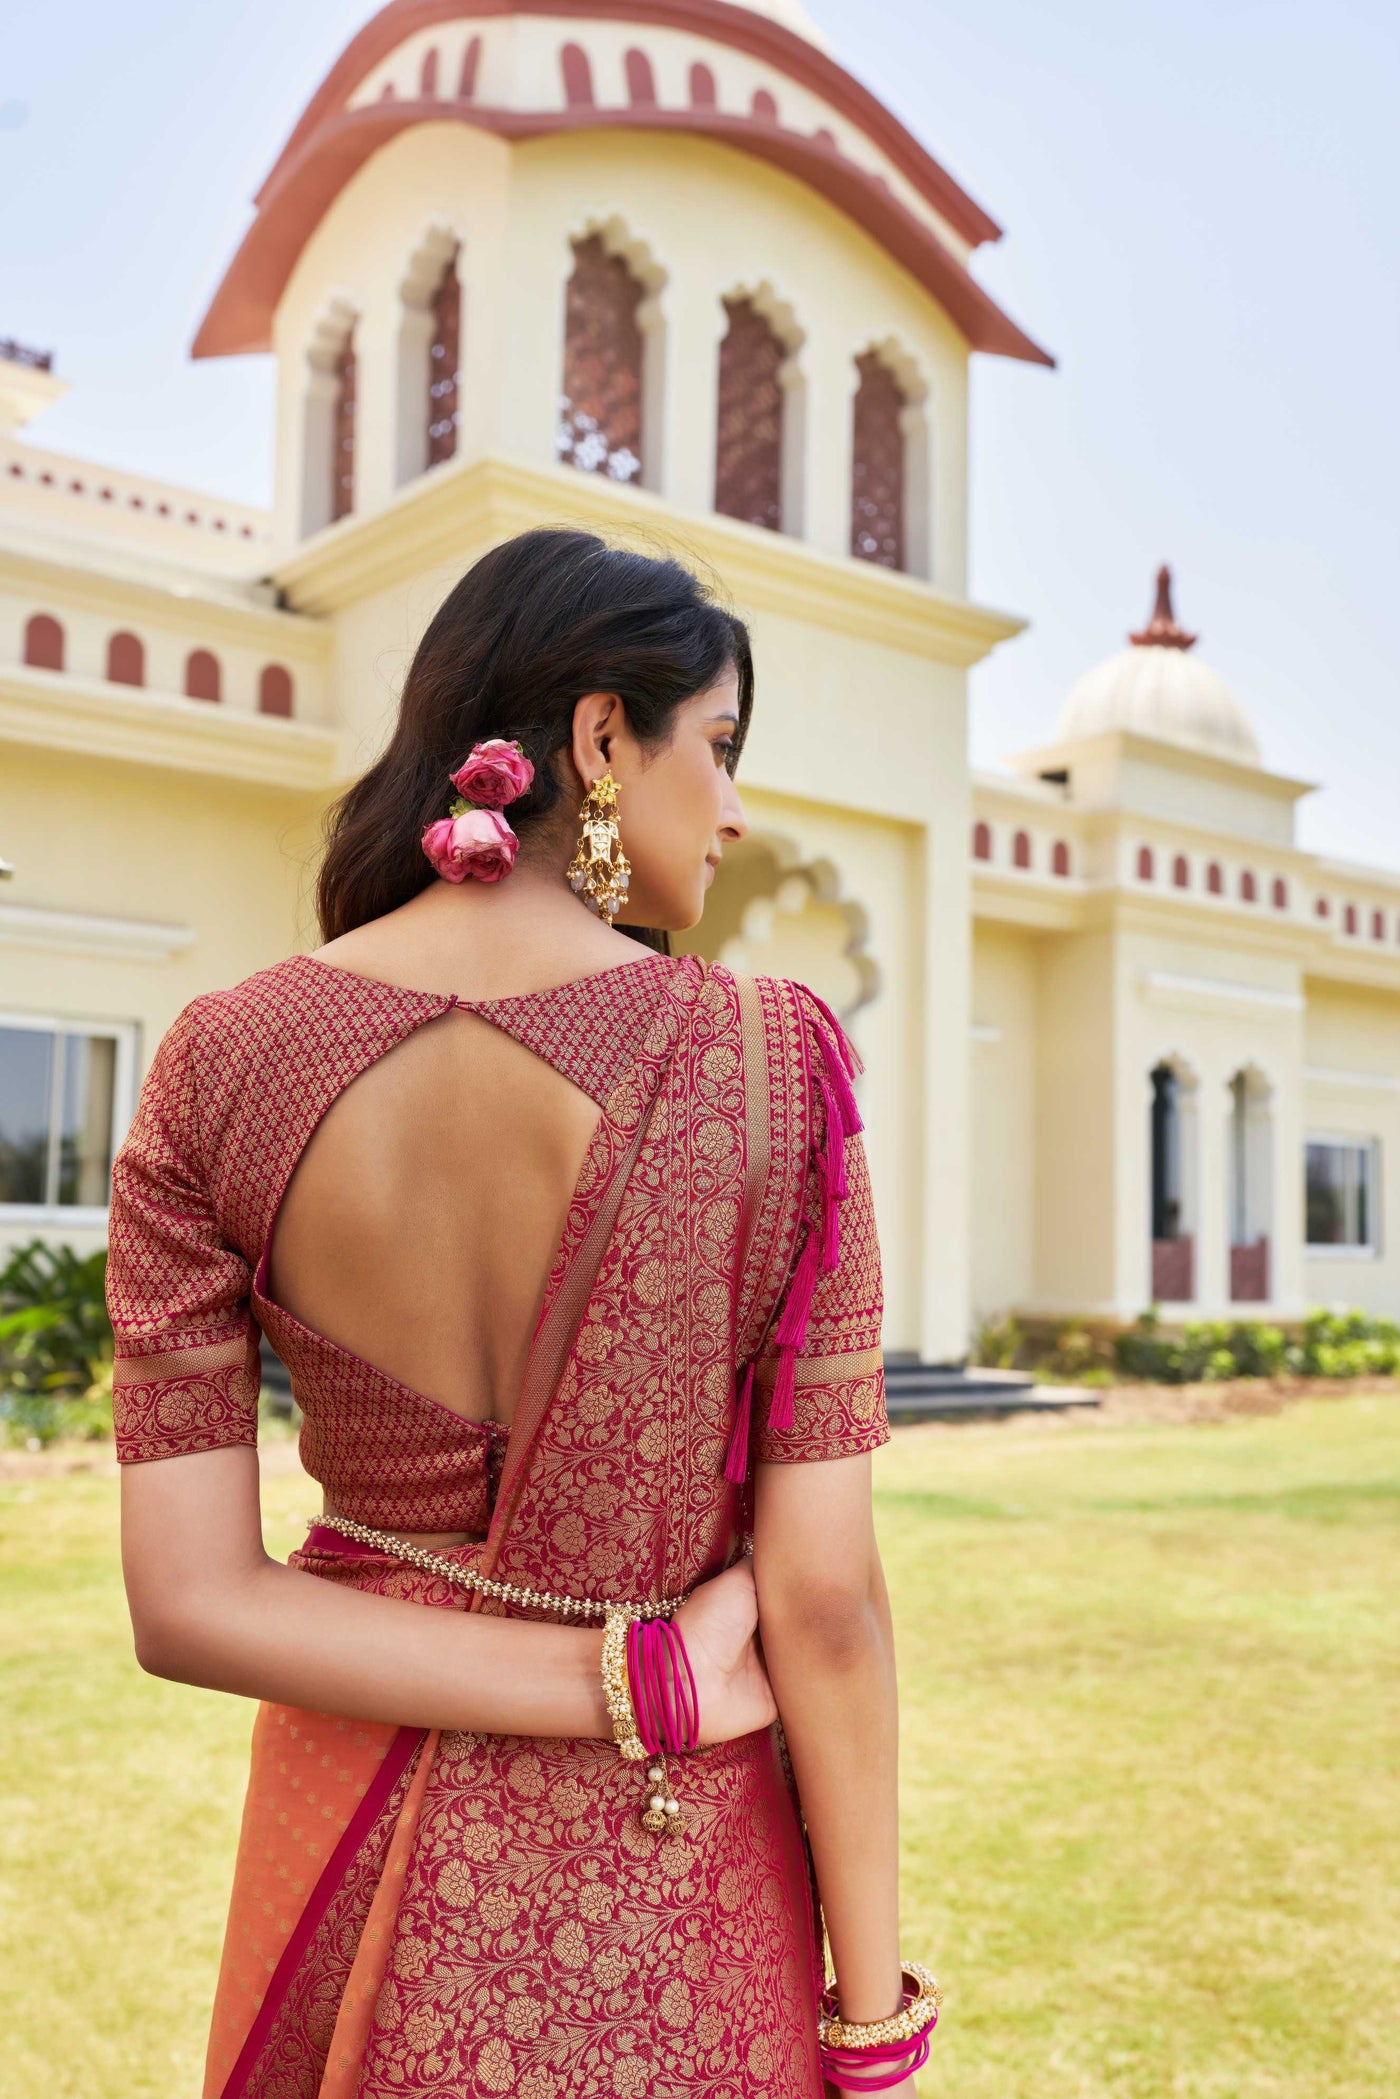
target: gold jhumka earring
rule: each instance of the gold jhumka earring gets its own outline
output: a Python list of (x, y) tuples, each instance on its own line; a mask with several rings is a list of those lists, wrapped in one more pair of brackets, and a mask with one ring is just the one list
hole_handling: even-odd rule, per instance
[(609, 769), (589, 789), (579, 811), (581, 827), (577, 849), (565, 877), (582, 902), (611, 927), (630, 887), (630, 863), (622, 850), (617, 812), (618, 786)]

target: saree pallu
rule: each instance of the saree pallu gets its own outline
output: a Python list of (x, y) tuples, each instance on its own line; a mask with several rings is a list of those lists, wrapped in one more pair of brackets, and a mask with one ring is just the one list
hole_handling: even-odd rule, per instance
[[(567, 1072), (602, 1108), (551, 1269), (510, 1434), (458, 1417), (303, 1327), (267, 1296), (267, 1251), (280, 1199), (319, 1115), (360, 1070), (460, 1002), (373, 984), (301, 959), (188, 1011), (159, 1056), (115, 1176), (110, 1300), (119, 1334), (118, 1451), (127, 1463), (253, 1439), (246, 1360), (254, 1322), (289, 1364), (304, 1413), (303, 1460), (339, 1512), (375, 1529), (470, 1532), (460, 1557), (498, 1579), (574, 1595), (656, 1598), (685, 1591), (733, 1561), (751, 1521), (752, 1464), (848, 1456), (885, 1441), (878, 1252), (844, 1037), (811, 993), (777, 979), (742, 983), (717, 964), (653, 958), (552, 992), (471, 1007)], [(208, 2062), (205, 2099), (476, 2099), (513, 2092), (523, 2099), (821, 2099), (815, 2035), (822, 1939), (798, 1808), (776, 1730), (676, 1760), (672, 1777), (687, 1823), (675, 1837), (641, 1829), (642, 1779), (607, 1743), (425, 1734), (268, 1707), (261, 1712)], [(452, 1585), (319, 1530), (297, 1562), (313, 1574), (434, 1608), (484, 1607)]]

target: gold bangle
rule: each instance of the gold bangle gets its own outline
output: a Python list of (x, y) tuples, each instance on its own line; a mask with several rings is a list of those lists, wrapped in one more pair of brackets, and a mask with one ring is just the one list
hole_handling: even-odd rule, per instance
[(606, 1618), (602, 1645), (601, 1668), (604, 1697), (613, 1728), (613, 1738), (622, 1757), (628, 1761), (645, 1761), (648, 1753), (638, 1734), (627, 1671), (626, 1637), (631, 1614), (623, 1610), (609, 1610)]
[(861, 2024), (844, 2022), (838, 2015), (824, 2012), (819, 2019), (819, 2039), (824, 2047), (858, 2050), (877, 2048), (893, 2042), (912, 2040), (936, 2019), (942, 1996), (935, 1978), (928, 1968), (916, 1962), (905, 1962), (901, 1974), (915, 1983), (916, 1993), (897, 2014), (883, 2021)]

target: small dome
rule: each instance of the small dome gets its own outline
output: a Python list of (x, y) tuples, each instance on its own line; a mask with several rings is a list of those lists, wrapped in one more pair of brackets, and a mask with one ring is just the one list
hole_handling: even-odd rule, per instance
[(1155, 611), (1146, 628), (1130, 637), (1132, 646), (1114, 655), (1081, 678), (1069, 693), (1059, 720), (1058, 739), (1069, 740), (1114, 731), (1129, 731), (1204, 751), (1242, 763), (1259, 764), (1260, 747), (1245, 712), (1219, 674), (1188, 653), (1197, 639), (1178, 626), (1172, 609), (1170, 569), (1159, 570)]

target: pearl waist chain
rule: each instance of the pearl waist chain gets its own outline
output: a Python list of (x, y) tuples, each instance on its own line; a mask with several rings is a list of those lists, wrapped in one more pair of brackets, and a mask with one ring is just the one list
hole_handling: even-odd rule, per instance
[(309, 1519), (312, 1526), (329, 1529), (459, 1587), (517, 1607), (550, 1610), (568, 1618), (607, 1620), (614, 1615), (637, 1622), (671, 1618), (686, 1600), (685, 1594), (653, 1600), (636, 1600), (575, 1597), (518, 1583), (498, 1580), (428, 1549), (414, 1546), (393, 1535), (344, 1517), (326, 1514)]

